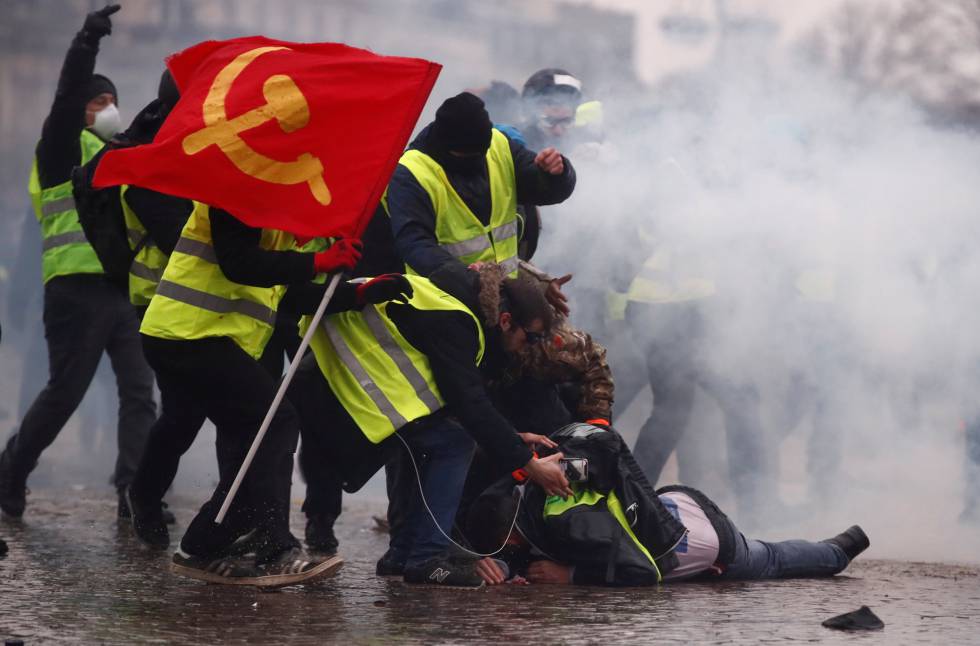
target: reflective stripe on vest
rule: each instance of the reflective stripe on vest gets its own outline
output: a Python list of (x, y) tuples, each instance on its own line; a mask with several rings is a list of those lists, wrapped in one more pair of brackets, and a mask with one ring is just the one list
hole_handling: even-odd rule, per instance
[(595, 506), (605, 500), (607, 509), (634, 544), (648, 560), (656, 572), (658, 582), (662, 581), (662, 576), (654, 558), (633, 531), (622, 509), (622, 505), (614, 491), (610, 490), (609, 494), (605, 495), (590, 489), (580, 489), (578, 483), (571, 483), (574, 495), (565, 499), (557, 496), (551, 496), (546, 499), (542, 513), (543, 518), (560, 515), (577, 506)]
[[(435, 234), (439, 245), (454, 257), (467, 265), (476, 262), (495, 262), (510, 267), (509, 272), (516, 277), (519, 228), (516, 199), (516, 179), (509, 141), (500, 131), (493, 130), (491, 144), (486, 156), (491, 202), (490, 225), (481, 223), (451, 185), (442, 167), (432, 158), (418, 150), (408, 150), (402, 156), (399, 163), (409, 170), (429, 196), (436, 216)], [(387, 206), (386, 195), (382, 202)]]
[[(30, 171), (29, 190), (35, 215), (41, 226), (42, 274), (44, 283), (57, 276), (88, 273), (101, 274), (103, 269), (98, 257), (86, 238), (79, 222), (70, 179), (51, 187), (41, 188), (36, 158)], [(80, 165), (87, 164), (105, 145), (99, 138), (87, 130), (83, 130), (80, 136)]]
[(193, 256), (212, 264), (218, 264), (217, 257), (212, 245), (201, 241), (185, 237), (181, 237), (176, 244), (174, 251), (177, 253)]
[[(332, 391), (370, 441), (378, 444), (407, 423), (434, 413), (444, 406), (427, 357), (404, 338), (393, 321), (388, 317), (386, 304), (368, 305), (363, 310), (344, 312), (327, 316), (312, 337), (311, 346), (318, 364)], [(484, 341), (483, 331), (476, 317), (459, 301), (424, 278), (408, 276), (413, 288), (413, 295), (408, 304), (412, 308), (425, 311), (460, 311), (471, 315), (479, 340), (479, 351), (473, 359), (477, 365), (482, 360)], [(311, 317), (303, 317), (300, 328), (305, 332)]]
[(41, 210), (42, 216), (49, 216), (64, 211), (75, 210), (75, 201), (73, 195), (59, 199), (42, 203)]
[(384, 350), (393, 360), (407, 380), (412, 386), (416, 394), (430, 410), (435, 411), (443, 406), (440, 397), (430, 389), (419, 369), (411, 360), (398, 344), (382, 320), (376, 308), (365, 308), (363, 313), (366, 323)]
[[(172, 340), (190, 340), (213, 337), (229, 337), (252, 358), (259, 359), (272, 333), (278, 305), (285, 291), (285, 286), (259, 287), (235, 283), (226, 277), (217, 263), (211, 240), (209, 209), (207, 205), (197, 203), (166, 266), (161, 280), (145, 314), (140, 331), (146, 335)], [(292, 234), (263, 228), (261, 243), (263, 250), (293, 250), (295, 241)]]
[(221, 314), (234, 313), (239, 313), (257, 320), (267, 325), (275, 325), (276, 311), (263, 306), (257, 303), (242, 299), (231, 299), (221, 297), (165, 280), (161, 280), (157, 288), (157, 293), (173, 300)]
[[(333, 349), (339, 356), (344, 365), (348, 368), (360, 384), (373, 403), (396, 430), (409, 422), (395, 408), (391, 400), (385, 395), (371, 378), (363, 364), (359, 361), (342, 337), (340, 332), (337, 328), (337, 321), (323, 320), (321, 327), (326, 333)], [(430, 409), (431, 413), (439, 409)]]
[(119, 192), (127, 233), (127, 238), (130, 249), (136, 252), (129, 269), (128, 288), (130, 302), (135, 306), (141, 308), (148, 306), (155, 294), (169, 258), (152, 240), (136, 213), (130, 208), (126, 195), (130, 187), (124, 184)]
[(76, 243), (88, 243), (84, 233), (80, 231), (78, 232), (72, 232), (54, 235), (46, 238), (42, 241), (42, 251), (47, 251), (54, 248)]

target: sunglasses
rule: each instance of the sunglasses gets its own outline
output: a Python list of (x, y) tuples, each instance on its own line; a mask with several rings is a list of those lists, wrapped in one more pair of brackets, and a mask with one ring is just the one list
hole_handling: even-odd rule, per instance
[(545, 332), (534, 332), (529, 330), (525, 327), (521, 327), (524, 331), (527, 344), (535, 344), (541, 342), (545, 337)]

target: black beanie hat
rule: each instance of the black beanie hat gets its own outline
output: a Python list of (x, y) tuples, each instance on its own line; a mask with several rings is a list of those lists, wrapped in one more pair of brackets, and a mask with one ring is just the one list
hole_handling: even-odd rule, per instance
[(437, 110), (431, 135), (443, 150), (465, 153), (485, 153), (489, 148), (492, 135), (492, 123), (481, 99), (469, 92), (464, 92), (446, 100)]
[(158, 94), (157, 98), (162, 102), (168, 111), (174, 107), (180, 98), (180, 93), (170, 72), (169, 69), (165, 69), (161, 77), (158, 89)]
[(87, 102), (104, 93), (108, 93), (112, 94), (118, 105), (118, 95), (116, 87), (110, 79), (103, 75), (97, 73), (92, 75), (91, 79), (86, 87), (86, 92), (85, 101)]

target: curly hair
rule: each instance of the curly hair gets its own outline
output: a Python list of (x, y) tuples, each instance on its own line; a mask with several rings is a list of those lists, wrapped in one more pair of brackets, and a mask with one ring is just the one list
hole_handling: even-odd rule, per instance
[(505, 269), (501, 265), (494, 263), (485, 263), (478, 270), (480, 276), (479, 305), (485, 321), (489, 326), (497, 323), (501, 311), (509, 311), (518, 324), (525, 326), (531, 325), (535, 320), (541, 320), (545, 331), (550, 330), (554, 322), (555, 315), (537, 281), (528, 275), (521, 274), (516, 278), (507, 278)]

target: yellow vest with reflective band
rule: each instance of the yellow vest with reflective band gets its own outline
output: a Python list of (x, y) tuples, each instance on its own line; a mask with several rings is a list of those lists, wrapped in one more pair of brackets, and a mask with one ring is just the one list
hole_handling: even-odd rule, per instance
[[(41, 189), (35, 157), (29, 181), (29, 190), (35, 214), (41, 226), (42, 246), (42, 274), (44, 283), (57, 276), (76, 274), (101, 274), (105, 272), (96, 253), (87, 240), (79, 222), (72, 191), (71, 179), (50, 188)], [(103, 147), (105, 142), (84, 128), (80, 137), (81, 165), (87, 164)]]
[(129, 206), (124, 195), (130, 186), (122, 185), (120, 192), (121, 204), (130, 248), (134, 250), (139, 249), (130, 267), (128, 281), (130, 302), (136, 307), (146, 307), (150, 302), (162, 277), (169, 258), (154, 242), (139, 219)]
[[(438, 245), (466, 265), (476, 262), (495, 262), (502, 265), (511, 277), (517, 276), (519, 227), (517, 211), (515, 169), (508, 138), (502, 133), (494, 128), (490, 146), (486, 155), (492, 206), (489, 225), (483, 225), (473, 213), (451, 185), (443, 169), (434, 159), (417, 150), (407, 150), (398, 162), (408, 169), (430, 197), (436, 217), (436, 234)], [(410, 266), (409, 272), (414, 273)]]
[[(366, 305), (363, 310), (343, 312), (324, 317), (312, 338), (311, 345), (319, 367), (337, 398), (370, 442), (379, 443), (407, 423), (436, 412), (446, 405), (437, 387), (428, 358), (405, 339), (385, 311), (390, 302), (377, 305)], [(417, 276), (407, 276), (415, 292), (408, 304), (420, 311), (460, 311), (471, 315), (479, 336), (479, 350), (472, 359), (476, 365), (482, 360), (485, 344), (484, 334), (477, 318), (462, 302), (438, 288), (427, 279)], [(303, 333), (308, 329), (311, 317), (301, 319), (300, 327)]]
[(584, 505), (591, 506), (601, 505), (604, 499), (607, 511), (611, 514), (636, 546), (649, 561), (656, 572), (658, 582), (662, 581), (662, 576), (654, 558), (634, 533), (627, 520), (620, 501), (613, 490), (607, 496), (590, 489), (584, 489), (577, 483), (571, 483), (574, 495), (565, 499), (555, 496), (551, 496), (546, 499), (543, 509), (543, 517), (560, 515), (575, 507)]
[(710, 269), (702, 268), (691, 271), (690, 266), (684, 272), (677, 268), (677, 253), (665, 246), (662, 246), (648, 258), (630, 285), (627, 295), (629, 301), (645, 303), (670, 303), (704, 299), (716, 294), (716, 283), (711, 277)]
[[(287, 286), (261, 287), (244, 285), (230, 281), (219, 268), (212, 242), (208, 205), (195, 202), (195, 207), (182, 231), (181, 235), (144, 317), (140, 330), (144, 334), (164, 339), (191, 340), (212, 337), (229, 337), (247, 354), (258, 360), (272, 334), (278, 304), (285, 292)], [(272, 229), (262, 229), (261, 247), (268, 250), (290, 250), (296, 245), (292, 234)]]

